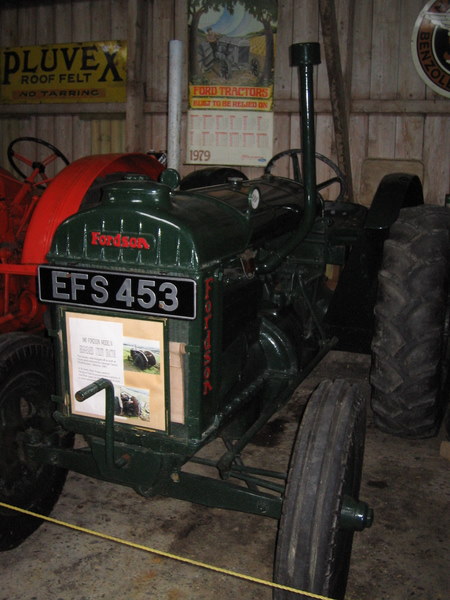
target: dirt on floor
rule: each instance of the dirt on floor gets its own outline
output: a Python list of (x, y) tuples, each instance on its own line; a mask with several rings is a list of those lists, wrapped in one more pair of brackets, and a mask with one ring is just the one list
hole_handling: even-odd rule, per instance
[[(433, 439), (415, 441), (396, 438), (375, 429), (369, 409), (361, 497), (375, 509), (375, 522), (371, 528), (355, 535), (347, 598), (351, 600), (448, 600), (449, 594), (450, 462), (439, 455), (444, 433)], [(45, 523), (17, 549), (0, 554), (0, 600), (213, 600), (270, 600), (270, 587), (181, 562), (55, 524)], [(203, 507), (186, 502), (159, 497), (144, 499), (132, 490), (71, 473), (52, 515), (56, 519), (161, 551), (266, 580), (271, 580), (278, 522), (268, 518)], [(301, 410), (312, 389), (325, 378), (346, 378), (360, 385), (362, 393), (369, 399), (370, 389), (368, 382), (369, 360), (366, 356), (334, 352), (328, 355), (301, 386), (285, 409), (273, 419), (257, 437), (243, 457), (274, 469), (285, 468)]]

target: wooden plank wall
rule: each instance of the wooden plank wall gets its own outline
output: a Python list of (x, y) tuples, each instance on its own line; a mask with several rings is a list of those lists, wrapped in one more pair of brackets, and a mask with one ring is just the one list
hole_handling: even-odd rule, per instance
[[(166, 150), (168, 44), (170, 39), (180, 39), (187, 44), (187, 0), (56, 0), (52, 1), (8, 0), (0, 4), (0, 46), (11, 46), (109, 39), (128, 39), (136, 70), (129, 85), (127, 105), (56, 105), (0, 106), (0, 165), (6, 166), (6, 146), (10, 140), (21, 135), (42, 137), (59, 147), (72, 160), (87, 154), (135, 150)], [(450, 187), (449, 176), (450, 102), (428, 89), (416, 73), (410, 54), (410, 40), (415, 20), (426, 0), (335, 0), (342, 65), (350, 93), (350, 142), (355, 200), (362, 185), (363, 164), (368, 159), (411, 160), (423, 163), (426, 201), (441, 204)], [(318, 0), (279, 0), (279, 18), (276, 65), (274, 152), (299, 145), (298, 86), (297, 73), (289, 66), (288, 49), (293, 42), (321, 40)], [(316, 75), (317, 151), (333, 158), (335, 154), (326, 65), (322, 62)], [(261, 169), (251, 168), (245, 170), (250, 177), (259, 176)], [(183, 154), (185, 135), (185, 118), (183, 118), (181, 137)], [(194, 168), (184, 164), (181, 169), (183, 175)], [(187, 73), (185, 68), (185, 87), (187, 91)]]

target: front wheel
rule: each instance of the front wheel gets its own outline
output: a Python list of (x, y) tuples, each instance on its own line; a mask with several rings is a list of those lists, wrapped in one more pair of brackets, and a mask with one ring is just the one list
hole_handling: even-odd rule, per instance
[[(56, 407), (51, 398), (54, 379), (52, 354), (50, 345), (42, 337), (18, 333), (4, 335), (0, 342), (0, 502), (46, 515), (50, 513), (62, 490), (66, 476), (66, 470), (56, 467), (35, 462), (27, 456), (27, 442), (61, 447), (71, 445), (73, 439), (71, 435), (65, 436), (60, 435), (52, 415)], [(16, 547), (32, 533), (43, 522), (34, 517), (0, 507), (0, 551), (8, 550)]]
[[(274, 580), (278, 583), (298, 589), (338, 599), (344, 598), (348, 574), (354, 530), (359, 530), (371, 525), (372, 511), (358, 499), (362, 468), (365, 431), (365, 405), (355, 387), (342, 380), (323, 382), (315, 391), (308, 403), (299, 429), (291, 460), (280, 522), (275, 559)], [(274, 600), (293, 600), (299, 596), (291, 592), (275, 589), (273, 594)]]
[(375, 332), (372, 345), (372, 406), (376, 425), (383, 431), (403, 437), (423, 438), (437, 434), (443, 412), (444, 396), (443, 389), (446, 377), (446, 357), (448, 330), (448, 282), (450, 263), (450, 251), (449, 234), (450, 214), (447, 208), (428, 205), (422, 205), (403, 209), (390, 231), (390, 236), (384, 245), (383, 263), (379, 275), (378, 299), (375, 309)]

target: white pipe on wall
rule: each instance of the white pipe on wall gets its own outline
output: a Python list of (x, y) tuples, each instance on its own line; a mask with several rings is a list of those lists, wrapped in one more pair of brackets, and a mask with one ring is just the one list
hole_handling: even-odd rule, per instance
[(182, 84), (182, 79), (183, 43), (178, 40), (171, 40), (169, 43), (169, 78), (168, 101), (168, 128), (167, 137), (168, 141), (167, 154), (167, 167), (179, 170), (180, 166), (180, 144), (181, 122)]

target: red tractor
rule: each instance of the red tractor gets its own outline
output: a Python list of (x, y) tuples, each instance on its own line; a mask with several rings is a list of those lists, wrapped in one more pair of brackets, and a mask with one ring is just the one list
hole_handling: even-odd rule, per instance
[[(22, 137), (14, 140), (8, 145), (7, 155), (11, 166), (21, 179), (15, 178), (6, 170), (0, 167), (0, 334), (18, 330), (37, 331), (43, 327), (43, 314), (45, 307), (36, 300), (36, 265), (46, 261), (46, 255), (55, 231), (61, 222), (79, 210), (84, 204), (91, 205), (100, 199), (100, 184), (118, 177), (117, 173), (130, 172), (146, 175), (156, 180), (165, 167), (153, 156), (139, 153), (129, 154), (110, 154), (85, 157), (70, 164), (64, 154), (52, 144), (34, 137)], [(64, 167), (54, 178), (47, 175), (47, 169), (52, 162), (64, 163)], [(36, 154), (44, 156), (34, 160), (21, 153), (23, 146), (31, 155), (31, 144), (37, 145)]]

